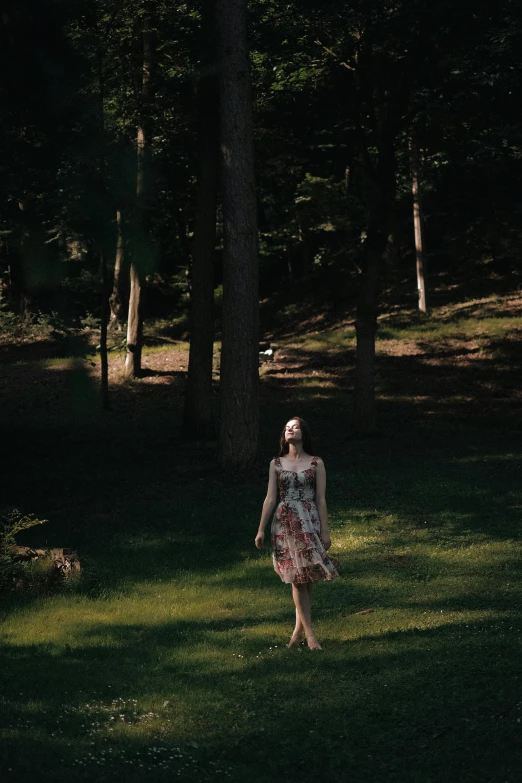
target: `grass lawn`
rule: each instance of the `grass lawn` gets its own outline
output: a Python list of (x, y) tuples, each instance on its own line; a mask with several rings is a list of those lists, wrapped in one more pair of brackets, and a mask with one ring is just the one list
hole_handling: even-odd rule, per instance
[[(5, 780), (115, 780), (123, 775), (127, 781), (333, 781), (501, 783), (518, 781), (522, 731), (522, 626), (520, 590), (522, 471), (519, 322), (501, 296), (489, 302), (442, 309), (423, 321), (391, 315), (384, 320), (378, 351), (381, 433), (367, 441), (349, 438), (350, 392), (353, 355), (349, 325), (283, 339), (276, 363), (262, 367), (262, 462), (258, 474), (247, 481), (215, 471), (215, 445), (189, 446), (177, 440), (187, 349), (174, 345), (148, 355), (152, 373), (140, 381), (113, 385), (114, 413), (98, 413), (92, 367), (72, 361), (9, 364), (0, 393), (2, 428), (9, 465), (3, 475), (3, 503), (48, 518), (50, 523), (19, 536), (22, 543), (74, 546), (80, 550), (84, 579), (65, 593), (49, 596), (4, 597), (1, 608), (0, 761)], [(253, 543), (266, 486), (267, 467), (284, 420), (302, 414), (320, 436), (317, 451), (325, 458), (334, 555), (341, 560), (341, 579), (314, 590), (315, 628), (325, 650), (286, 649), (294, 619), (289, 588), (273, 573), (268, 552), (258, 554)]]

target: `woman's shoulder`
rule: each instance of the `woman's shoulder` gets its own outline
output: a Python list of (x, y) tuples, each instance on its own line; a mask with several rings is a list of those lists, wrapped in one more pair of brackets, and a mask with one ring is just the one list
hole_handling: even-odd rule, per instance
[(319, 456), (314, 456), (312, 462), (314, 464), (317, 466), (320, 466), (324, 468), (324, 463), (323, 459)]

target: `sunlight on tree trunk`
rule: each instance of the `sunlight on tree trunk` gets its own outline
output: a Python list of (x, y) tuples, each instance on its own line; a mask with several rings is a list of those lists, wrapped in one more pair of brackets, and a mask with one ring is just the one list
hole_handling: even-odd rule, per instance
[(409, 144), (411, 159), (411, 170), (413, 205), (413, 215), (416, 263), (416, 267), (418, 298), (418, 308), (423, 314), (427, 312), (426, 258), (425, 256), (423, 222), (422, 204), (420, 190), (419, 174), (420, 168), (420, 158), (418, 146), (414, 137), (410, 137)]
[(100, 336), (100, 353), (101, 375), (101, 397), (102, 407), (105, 411), (110, 409), (110, 404), (108, 382), (108, 362), (107, 333), (109, 313), (107, 262), (103, 250), (100, 254), (100, 270), (101, 292), (101, 313)]
[(116, 214), (116, 226), (117, 232), (116, 249), (112, 292), (109, 300), (110, 306), (110, 317), (109, 328), (121, 331), (122, 311), (123, 307), (122, 296), (123, 281), (124, 259), (124, 250), (122, 228), (121, 212), (118, 210)]
[(147, 253), (147, 230), (145, 216), (146, 202), (149, 195), (150, 175), (150, 139), (146, 126), (152, 88), (152, 73), (154, 60), (155, 34), (153, 26), (153, 13), (154, 3), (149, 0), (144, 10), (142, 35), (143, 49), (142, 84), (140, 114), (137, 135), (136, 225), (139, 234), (133, 248), (130, 269), (130, 284), (129, 311), (127, 331), (127, 352), (124, 371), (125, 377), (136, 377), (140, 375), (143, 337), (143, 292), (145, 257)]

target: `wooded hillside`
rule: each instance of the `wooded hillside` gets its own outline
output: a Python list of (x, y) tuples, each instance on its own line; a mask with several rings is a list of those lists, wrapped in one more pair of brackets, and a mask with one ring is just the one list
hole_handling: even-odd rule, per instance
[[(125, 376), (143, 376), (142, 347), (149, 334), (191, 339), (183, 428), (185, 438), (207, 439), (219, 434), (221, 462), (236, 458), (244, 468), (256, 461), (258, 421), (257, 346), (275, 331), (274, 311), (311, 301), (318, 313), (341, 317), (357, 306), (352, 428), (369, 434), (379, 427), (375, 399), (375, 341), (377, 317), (384, 304), (408, 303), (425, 312), (437, 300), (432, 277), (468, 275), (471, 289), (484, 264), (492, 264), (514, 290), (520, 285), (522, 137), (518, 116), (521, 79), (522, 10), (508, 0), (496, 3), (410, 2), (290, 2), (227, 0), (172, 4), (163, 0), (6, 2), (1, 16), (2, 161), (0, 165), (0, 316), (4, 342), (41, 330), (81, 344), (84, 327), (99, 329), (102, 405), (109, 409), (107, 349), (126, 350)], [(222, 339), (223, 365), (219, 410), (212, 399), (212, 341)]]

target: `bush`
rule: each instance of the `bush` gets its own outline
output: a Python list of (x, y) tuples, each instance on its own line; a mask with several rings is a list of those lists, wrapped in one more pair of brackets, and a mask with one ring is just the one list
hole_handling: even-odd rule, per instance
[(48, 521), (39, 519), (32, 514), (24, 515), (17, 509), (0, 518), (0, 591), (12, 589), (18, 586), (34, 586), (48, 582), (49, 573), (52, 566), (51, 557), (37, 558), (37, 560), (47, 561), (47, 565), (43, 562), (37, 565), (34, 561), (24, 562), (19, 561), (10, 552), (10, 547), (16, 545), (16, 535), (22, 531), (37, 525), (43, 524)]
[(10, 546), (16, 545), (16, 535), (22, 531), (37, 525), (46, 523), (49, 520), (42, 520), (35, 517), (34, 514), (23, 515), (18, 509), (15, 509), (4, 516), (0, 517), (0, 554), (7, 554)]
[(44, 313), (40, 311), (30, 314), (27, 318), (23, 318), (19, 315), (14, 313), (0, 293), (0, 332), (4, 338), (30, 340), (51, 336), (64, 338), (69, 334), (69, 329), (63, 320), (56, 312)]

